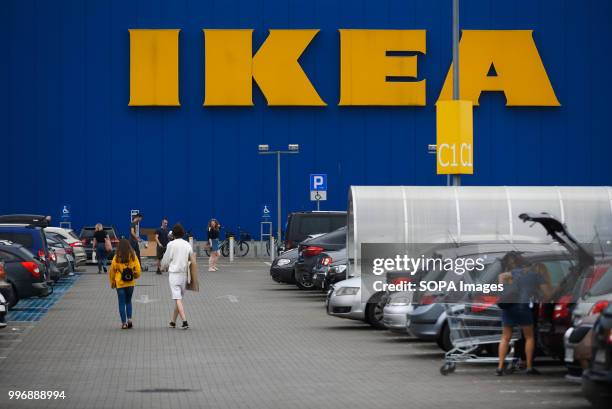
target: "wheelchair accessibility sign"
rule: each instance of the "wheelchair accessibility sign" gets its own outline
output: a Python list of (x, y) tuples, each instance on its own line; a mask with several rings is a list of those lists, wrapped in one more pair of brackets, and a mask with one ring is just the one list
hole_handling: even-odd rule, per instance
[(310, 200), (313, 201), (318, 201), (316, 202), (327, 200), (327, 174), (310, 174)]

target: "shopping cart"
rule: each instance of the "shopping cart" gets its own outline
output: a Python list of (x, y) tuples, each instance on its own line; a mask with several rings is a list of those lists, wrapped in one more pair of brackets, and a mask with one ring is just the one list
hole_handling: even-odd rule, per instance
[[(457, 363), (475, 363), (482, 364), (499, 362), (497, 357), (479, 355), (483, 346), (498, 344), (501, 340), (502, 330), (501, 309), (495, 304), (468, 303), (448, 303), (444, 304), (450, 335), (450, 339), (453, 347), (445, 354), (444, 363), (440, 369), (441, 375), (447, 375), (455, 371)], [(514, 328), (512, 334), (509, 347), (509, 352), (506, 357), (507, 372), (513, 372), (518, 366), (518, 359), (515, 355), (514, 343), (519, 339), (521, 334), (519, 328)]]

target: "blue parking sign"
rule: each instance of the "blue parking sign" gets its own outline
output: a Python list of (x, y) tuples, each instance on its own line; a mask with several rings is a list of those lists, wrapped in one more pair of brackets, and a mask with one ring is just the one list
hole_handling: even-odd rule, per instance
[(326, 191), (327, 189), (327, 174), (310, 174), (310, 191)]

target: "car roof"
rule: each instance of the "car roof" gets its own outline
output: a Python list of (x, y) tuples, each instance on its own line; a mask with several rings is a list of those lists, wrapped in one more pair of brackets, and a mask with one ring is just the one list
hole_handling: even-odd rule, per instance
[(0, 215), (0, 224), (18, 224), (33, 225), (41, 227), (47, 227), (49, 224), (50, 216), (27, 214), (13, 214), (9, 215)]
[(21, 223), (0, 223), (0, 229), (2, 229), (7, 228), (12, 230), (29, 231), (33, 231), (42, 230), (42, 227), (38, 226), (25, 224)]

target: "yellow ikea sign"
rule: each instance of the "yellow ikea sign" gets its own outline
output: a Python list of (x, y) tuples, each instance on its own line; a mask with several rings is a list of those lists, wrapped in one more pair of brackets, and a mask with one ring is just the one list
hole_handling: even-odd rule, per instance
[[(271, 30), (263, 45), (253, 55), (252, 44), (253, 29), (204, 29), (205, 65), (204, 106), (253, 106), (252, 85), (253, 79), (264, 95), (269, 106), (327, 106), (299, 64), (299, 58), (319, 31), (315, 29)], [(426, 54), (426, 30), (384, 30), (340, 29), (340, 98), (338, 106), (424, 106), (426, 102), (426, 79), (418, 80), (417, 54)], [(481, 92), (500, 91), (505, 94), (508, 106), (560, 106), (535, 44), (531, 30), (463, 30), (460, 45), (460, 92), (462, 100), (468, 100), (477, 106)], [(180, 106), (178, 79), (179, 29), (130, 29), (130, 106)], [(437, 100), (450, 100), (452, 92), (452, 66)], [(492, 65), (496, 72), (495, 76), (488, 75)], [(388, 81), (390, 77), (400, 81)]]

